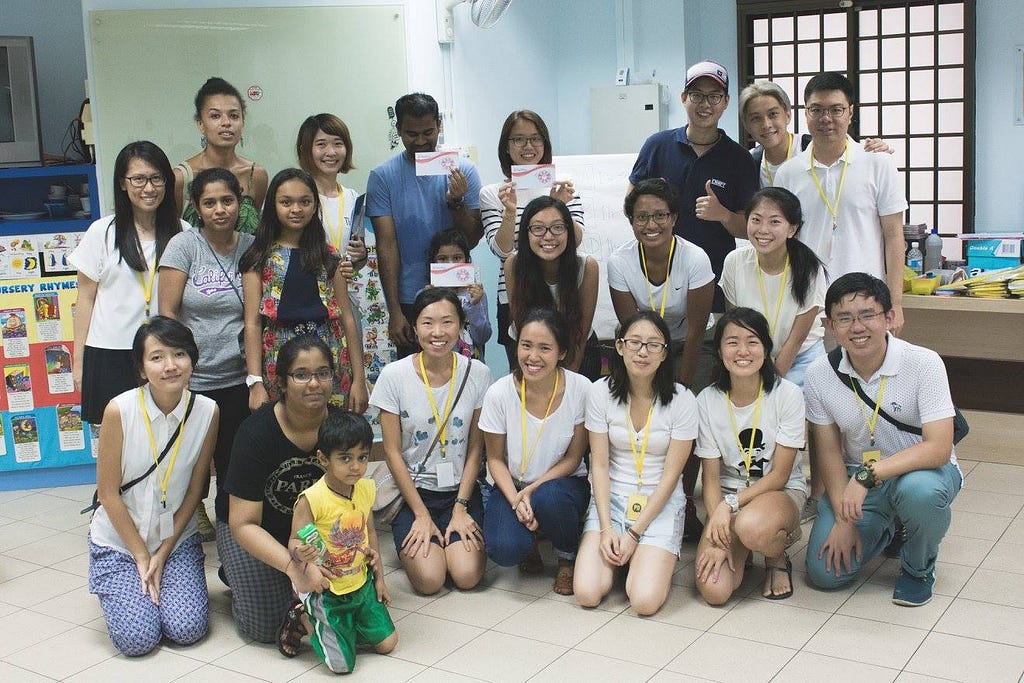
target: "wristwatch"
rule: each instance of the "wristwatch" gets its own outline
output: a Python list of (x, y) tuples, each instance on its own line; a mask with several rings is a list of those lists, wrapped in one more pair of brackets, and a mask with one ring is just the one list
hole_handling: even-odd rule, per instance
[(734, 493), (728, 493), (723, 496), (723, 499), (726, 503), (730, 507), (732, 512), (735, 513), (739, 511), (740, 507), (737, 495)]
[(247, 387), (251, 389), (256, 383), (263, 383), (263, 378), (259, 375), (247, 375), (245, 382)]
[(468, 499), (456, 497), (455, 503), (463, 506), (467, 510), (469, 509), (470, 503)]
[(855, 472), (854, 479), (861, 485), (867, 489), (870, 489), (874, 487), (876, 482), (874, 473), (870, 468), (865, 465), (861, 465)]

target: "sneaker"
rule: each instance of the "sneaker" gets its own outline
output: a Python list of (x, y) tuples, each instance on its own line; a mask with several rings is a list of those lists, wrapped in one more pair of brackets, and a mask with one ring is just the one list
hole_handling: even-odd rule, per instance
[(919, 578), (908, 574), (905, 570), (901, 570), (901, 574), (897, 580), (893, 593), (892, 602), (897, 605), (911, 607), (926, 605), (932, 598), (932, 587), (934, 583), (934, 572), (925, 578)]
[(800, 523), (802, 524), (816, 518), (818, 514), (818, 499), (808, 497), (801, 512)]
[(201, 538), (204, 543), (216, 540), (216, 530), (209, 517), (204, 504), (201, 501), (198, 507), (198, 527)]

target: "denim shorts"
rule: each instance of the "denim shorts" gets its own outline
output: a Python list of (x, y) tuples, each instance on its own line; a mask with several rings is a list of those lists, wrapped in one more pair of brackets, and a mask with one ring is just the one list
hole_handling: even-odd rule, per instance
[[(640, 539), (640, 545), (649, 545), (663, 549), (678, 557), (683, 535), (685, 512), (685, 497), (680, 489), (672, 494), (661, 511), (649, 525)], [(626, 519), (626, 505), (630, 494), (617, 494), (610, 491), (610, 518), (612, 528), (616, 534), (623, 534), (627, 528)], [(600, 523), (595, 503), (592, 496), (583, 532), (600, 531)]]
[[(417, 490), (434, 523), (438, 528), (443, 536), (451, 519), (458, 491), (434, 491), (417, 488)], [(402, 551), (402, 545), (415, 520), (415, 516), (408, 505), (403, 505), (391, 525), (396, 552), (400, 555)], [(475, 486), (470, 498), (468, 512), (479, 528), (483, 529), (484, 508), (479, 486)], [(461, 536), (457, 533), (452, 533), (451, 542), (461, 540)], [(431, 542), (441, 545), (436, 537), (432, 537)]]
[(814, 345), (798, 353), (784, 378), (802, 388), (806, 370), (810, 363), (825, 353), (823, 342), (819, 339)]

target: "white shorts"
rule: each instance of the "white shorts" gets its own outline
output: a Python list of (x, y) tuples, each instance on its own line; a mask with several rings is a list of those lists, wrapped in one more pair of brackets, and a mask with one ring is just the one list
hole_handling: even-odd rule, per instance
[[(685, 512), (685, 497), (680, 489), (672, 494), (661, 511), (648, 526), (641, 538), (639, 545), (651, 545), (665, 550), (678, 557), (683, 535)], [(626, 523), (626, 506), (629, 496), (610, 492), (610, 513), (611, 526), (616, 534), (623, 534), (628, 526)], [(592, 496), (583, 532), (600, 531), (600, 524), (595, 503)]]

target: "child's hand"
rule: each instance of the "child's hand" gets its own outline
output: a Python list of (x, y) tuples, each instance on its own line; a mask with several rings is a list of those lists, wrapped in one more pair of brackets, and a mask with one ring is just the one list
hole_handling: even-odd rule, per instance
[(484, 291), (482, 285), (479, 283), (472, 283), (466, 289), (468, 290), (470, 297), (470, 305), (477, 305), (483, 296)]
[(294, 554), (301, 562), (306, 563), (315, 562), (318, 558), (318, 552), (315, 546), (308, 544), (302, 544), (294, 547)]
[(353, 280), (354, 270), (352, 261), (346, 258), (341, 260), (338, 266), (342, 274), (349, 283)]
[(382, 576), (384, 572), (381, 558), (378, 552), (371, 548), (366, 548), (365, 555), (368, 564), (376, 576)]
[(392, 600), (389, 592), (387, 588), (382, 575), (378, 574), (375, 579), (375, 588), (377, 593), (378, 601), (382, 603), (386, 606), (390, 606)]

